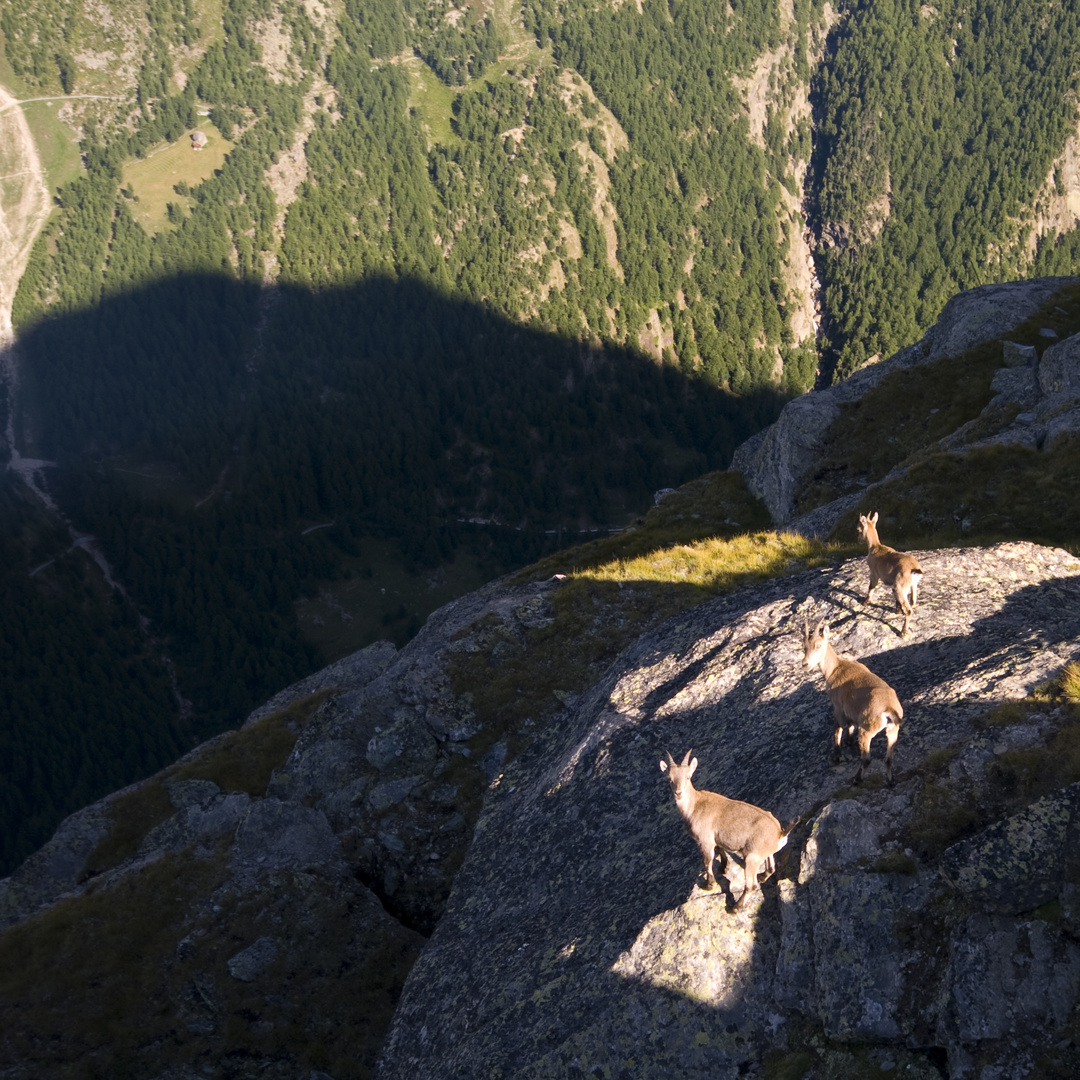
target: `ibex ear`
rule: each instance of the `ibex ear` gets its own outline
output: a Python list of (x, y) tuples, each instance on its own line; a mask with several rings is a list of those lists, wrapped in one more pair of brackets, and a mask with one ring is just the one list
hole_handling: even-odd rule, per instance
[(878, 512), (874, 512), (870, 520), (871, 524), (876, 526), (878, 519)]
[(662, 759), (659, 762), (659, 766), (661, 771), (666, 773), (668, 769), (667, 762)]
[(828, 641), (829, 637), (829, 625), (824, 620), (821, 624), (820, 630), (823, 640)]
[(698, 765), (698, 760), (696, 757), (691, 760), (689, 767), (689, 771), (688, 776), (692, 777)]

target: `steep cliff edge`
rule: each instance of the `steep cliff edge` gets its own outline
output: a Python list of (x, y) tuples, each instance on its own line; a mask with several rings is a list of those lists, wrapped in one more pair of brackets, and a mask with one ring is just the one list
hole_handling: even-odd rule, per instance
[[(765, 503), (775, 525), (788, 525), (809, 535), (826, 535), (873, 485), (901, 476), (920, 455), (932, 450), (963, 450), (990, 442), (1034, 447), (1050, 446), (1059, 435), (1080, 431), (1080, 369), (1067, 338), (1075, 333), (1075, 278), (1045, 278), (1029, 281), (988, 285), (958, 294), (946, 306), (937, 322), (922, 339), (885, 360), (868, 365), (832, 388), (795, 398), (783, 410), (777, 421), (738, 447), (731, 466), (745, 477), (750, 491)], [(873, 391), (884, 401), (876, 422), (859, 427), (845, 422)], [(893, 444), (896, 448), (877, 471), (851, 467), (860, 458), (881, 457), (880, 444)], [(953, 401), (958, 385), (977, 371), (986, 375), (962, 400)], [(820, 485), (821, 472), (837, 474), (842, 460), (848, 483)], [(918, 432), (898, 435), (897, 429), (910, 411)], [(847, 446), (842, 441), (845, 426), (850, 433)]]
[[(959, 845), (925, 837), (932, 826), (960, 838), (976, 826), (959, 808), (978, 804), (994, 770), (1075, 737), (1077, 716), (1063, 707), (1040, 705), (993, 717), (993, 706), (1025, 695), (1080, 653), (1080, 561), (1061, 551), (1018, 542), (985, 549), (918, 553), (927, 572), (924, 602), (910, 640), (900, 639), (893, 615), (862, 601), (867, 572), (861, 559), (787, 578), (702, 605), (642, 637), (540, 744), (502, 774), (487, 801), (444, 917), (408, 979), (378, 1070), (379, 1077), (760, 1076), (769, 1054), (825, 1062), (832, 1053), (856, 1068), (855, 1042), (877, 1046), (873, 1060), (911, 1063), (915, 1075), (934, 1075), (947, 1057), (952, 1076), (969, 1075), (973, 1062), (1008, 1065), (1022, 1041), (1026, 1063), (1051, 1049), (1072, 1017), (1080, 979), (1080, 948), (1073, 942), (1077, 877), (1066, 838), (1079, 825), (1072, 787)], [(733, 913), (725, 893), (704, 894), (694, 882), (701, 865), (656, 764), (666, 749), (680, 755), (692, 746), (701, 763), (698, 784), (770, 808), (783, 820), (802, 815), (780, 875), (744, 915)], [(830, 710), (819, 680), (801, 668), (802, 617), (828, 617), (844, 647), (867, 662), (897, 689), (906, 709), (895, 789), (881, 786), (881, 749), (865, 790), (844, 789), (854, 764), (829, 765)], [(739, 894), (741, 873), (734, 868), (729, 891)]]

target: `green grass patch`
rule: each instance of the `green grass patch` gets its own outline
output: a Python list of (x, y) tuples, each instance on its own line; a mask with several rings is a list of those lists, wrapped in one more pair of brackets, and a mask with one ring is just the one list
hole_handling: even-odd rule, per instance
[(410, 80), (409, 107), (417, 113), (422, 127), (430, 144), (437, 144), (447, 147), (458, 147), (461, 141), (451, 124), (453, 101), (462, 88), (453, 88), (445, 84), (420, 58), (411, 58), (404, 64)]
[[(224, 842), (210, 859), (187, 852), (168, 854), (113, 883), (61, 902), (0, 934), (0, 1012), (4, 1017), (4, 1038), (0, 1042), (0, 1069), (63, 1079), (157, 1075), (211, 1061), (269, 1061), (289, 1075), (309, 1075), (315, 1068), (342, 1077), (369, 1077), (405, 977), (418, 952), (421, 938), (387, 920), (375, 934), (362, 896), (339, 883), (282, 874), (274, 889), (239, 893), (222, 889), (228, 878), (228, 845)], [(227, 960), (262, 936), (273, 936), (279, 941), (279, 953), (256, 982), (246, 983), (230, 976)]]
[(200, 55), (189, 63), (182, 60), (180, 65), (184, 71), (190, 71), (201, 61), (201, 51), (208, 49), (211, 45), (224, 41), (223, 12), (224, 5), (223, 0), (196, 0), (196, 15), (194, 22), (201, 32), (197, 45), (200, 51)]
[(791, 1052), (778, 1050), (770, 1050), (765, 1054), (763, 1080), (800, 1080), (807, 1075), (817, 1062), (817, 1055), (804, 1051)]
[(202, 753), (169, 771), (169, 778), (177, 780), (194, 779), (210, 780), (225, 792), (245, 792), (254, 797), (261, 796), (265, 791), (274, 769), (283, 765), (291, 753), (302, 728), (333, 691), (321, 691), (302, 698), (279, 711), (263, 717), (235, 731), (227, 733), (208, 744)]
[(82, 173), (80, 153), (78, 142), (72, 129), (57, 117), (57, 113), (63, 102), (63, 97), (39, 102), (32, 102), (22, 107), (30, 127), (46, 177), (50, 191), (55, 191)]
[(993, 397), (990, 386), (994, 372), (1001, 366), (1001, 343), (994, 341), (977, 347), (957, 357), (946, 357), (931, 363), (891, 373), (860, 399), (842, 404), (821, 448), (820, 462), (796, 500), (796, 513), (803, 513), (851, 492), (865, 484), (879, 481), (894, 467), (977, 416)]
[[(797, 514), (805, 512), (881, 479), (893, 468), (925, 452), (933, 444), (979, 416), (994, 395), (989, 386), (996, 370), (1002, 366), (1002, 340), (995, 340), (975, 346), (963, 354), (891, 373), (858, 400), (843, 404), (823, 443), (819, 466), (809, 478), (797, 502)], [(1050, 342), (1038, 333), (1049, 326), (1063, 338), (1080, 330), (1080, 286), (1070, 285), (1056, 293), (1037, 314), (1023, 323), (1007, 336), (1008, 340), (1037, 347), (1040, 353)], [(972, 430), (970, 442), (1006, 427), (1018, 410), (1008, 407), (982, 425), (985, 430)]]
[(509, 71), (513, 69), (518, 77), (523, 66), (533, 70), (552, 62), (551, 50), (538, 48), (534, 37), (521, 26), (520, 9), (509, 0), (495, 0), (489, 5), (479, 5), (474, 9), (478, 17), (490, 14), (504, 43), (499, 59), (488, 67), (482, 76), (459, 87), (448, 86), (418, 57), (409, 57), (404, 64), (410, 80), (409, 106), (417, 115), (430, 145), (437, 144), (446, 147), (458, 147), (462, 143), (452, 124), (453, 104), (457, 95), (483, 82), (496, 83), (500, 80), (510, 78)]
[(919, 792), (915, 813), (905, 835), (908, 845), (925, 858), (936, 859), (953, 843), (972, 834), (986, 822), (979, 808), (947, 781), (927, 780)]
[(133, 192), (137, 200), (131, 204), (132, 216), (151, 235), (175, 226), (170, 225), (166, 215), (168, 202), (189, 208), (192, 199), (177, 194), (173, 187), (181, 181), (193, 188), (221, 168), (233, 144), (223, 138), (206, 117), (197, 126), (207, 136), (208, 142), (200, 152), (192, 149), (189, 132), (173, 144), (160, 144), (148, 151), (146, 157), (130, 161), (122, 167), (122, 186)]
[(987, 765), (986, 773), (996, 796), (1005, 806), (1006, 812), (1012, 813), (1051, 793), (1080, 780), (1080, 725), (1075, 719), (1057, 732), (1048, 744), (1029, 748), (1010, 750), (997, 755)]
[(535, 38), (522, 26), (521, 7), (512, 0), (491, 0), (490, 13), (498, 33), (505, 43), (504, 51), (526, 44), (535, 46)]
[[(579, 570), (574, 573), (575, 578), (620, 583), (641, 583), (654, 589), (667, 585), (687, 585), (702, 592), (700, 598), (835, 561), (843, 549), (838, 545), (828, 545), (791, 533), (778, 533), (769, 531), (740, 535), (729, 539), (713, 538), (689, 544), (677, 544), (629, 558), (620, 558), (611, 562)], [(684, 605), (677, 603), (676, 610)]]
[(166, 788), (159, 775), (114, 798), (110, 804), (112, 823), (107, 834), (101, 838), (84, 865), (81, 878), (85, 880), (115, 867), (136, 854), (143, 840), (150, 831), (175, 813)]
[(60, 902), (0, 934), (0, 1010), (5, 1016), (5, 1038), (0, 1052), (9, 1067), (17, 1060), (24, 1069), (47, 1064), (50, 1077), (134, 1076), (143, 1072), (135, 1056), (137, 1047), (157, 1035), (165, 1038), (173, 1022), (163, 988), (163, 962), (175, 952), (187, 910), (218, 886), (224, 874), (219, 864), (167, 854), (115, 889), (104, 889)]
[(888, 874), (901, 874), (914, 877), (917, 873), (918, 867), (914, 859), (902, 850), (892, 849), (882, 853), (871, 865), (870, 869), (875, 873)]
[[(947, 768), (956, 748), (928, 757), (921, 768), (926, 780), (917, 798), (914, 816), (905, 833), (905, 844), (927, 859), (936, 859), (946, 848), (991, 823), (1021, 810), (1038, 800), (1080, 780), (1080, 709), (1066, 708), (1053, 735), (1046, 744), (1001, 752), (986, 763), (984, 779), (973, 788), (950, 780)], [(1038, 697), (1023, 701), (1006, 703), (988, 712), (976, 726), (991, 728), (1023, 722), (1030, 713), (1045, 711), (1045, 702)]]
[(1058, 685), (1062, 699), (1075, 706), (1080, 706), (1080, 663), (1072, 662), (1065, 666), (1058, 678)]
[(111, 826), (88, 858), (82, 873), (83, 880), (114, 868), (135, 854), (150, 831), (176, 813), (168, 794), (167, 781), (195, 779), (209, 780), (226, 792), (245, 792), (253, 797), (261, 796), (265, 791), (274, 769), (283, 765), (291, 753), (300, 732), (318, 708), (330, 695), (330, 691), (321, 691), (298, 700), (287, 707), (205, 744), (196, 755), (170, 768), (113, 799), (110, 804)]
[(1004, 540), (1025, 539), (1076, 551), (1080, 530), (1080, 435), (1059, 439), (1052, 449), (1040, 451), (1016, 446), (992, 446), (959, 453), (938, 453), (915, 465), (902, 477), (879, 487), (839, 521), (831, 534), (836, 537), (854, 536), (858, 514), (878, 510), (881, 516), (879, 527), (883, 542), (901, 546), (937, 547), (988, 544)]

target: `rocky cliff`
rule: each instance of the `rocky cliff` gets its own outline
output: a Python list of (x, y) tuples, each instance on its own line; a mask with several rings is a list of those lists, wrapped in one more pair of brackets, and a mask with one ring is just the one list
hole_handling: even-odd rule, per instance
[[(827, 534), (846, 511), (867, 494), (865, 481), (858, 489), (818, 507), (799, 506), (799, 499), (825, 455), (828, 437), (845, 406), (852, 406), (891, 376), (898, 396), (903, 397), (906, 372), (964, 357), (980, 346), (990, 346), (997, 360), (990, 390), (974, 417), (935, 441), (928, 438), (918, 449), (959, 450), (994, 444), (1010, 444), (1042, 448), (1080, 429), (1080, 338), (1058, 342), (1059, 332), (1048, 324), (1047, 315), (1066, 312), (1056, 303), (1077, 279), (1045, 278), (1023, 282), (988, 285), (956, 295), (946, 306), (936, 324), (919, 341), (887, 359), (868, 365), (832, 388), (796, 398), (785, 407), (777, 421), (737, 448), (731, 467), (745, 476), (750, 490), (765, 503), (774, 522), (810, 534)], [(1026, 323), (1038, 345), (1009, 342), (1007, 338)], [(887, 419), (867, 437), (879, 441), (891, 439)], [(902, 474), (911, 462), (902, 457), (882, 480)]]
[[(1068, 839), (1078, 824), (1075, 787), (1066, 787), (978, 832), (963, 808), (998, 799), (996, 771), (1026, 754), (1033, 768), (1078, 734), (1074, 712), (1041, 704), (995, 715), (994, 706), (1026, 695), (1080, 652), (1080, 561), (1058, 550), (1018, 542), (983, 550), (919, 552), (927, 575), (915, 632), (904, 642), (890, 611), (863, 603), (866, 567), (857, 559), (707, 603), (642, 637), (534, 750), (515, 762), (494, 784), (443, 918), (410, 975), (377, 1071), (379, 1076), (760, 1076), (770, 1054), (855, 1070), (857, 1057), (910, 1064), (916, 1075), (969, 1075), (977, 1063), (1018, 1070), (1017, 1043), (1026, 1069), (1060, 1042), (1080, 985), (1075, 869)], [(699, 856), (681, 824), (657, 760), (692, 747), (700, 760), (698, 785), (767, 807), (784, 821), (802, 815), (779, 875), (742, 914), (729, 909), (743, 885), (736, 867), (721, 892), (701, 891)], [(830, 711), (820, 679), (802, 670), (800, 633), (803, 616), (829, 619), (842, 644), (896, 687), (905, 706), (896, 788), (882, 787), (879, 748), (874, 781), (858, 791), (845, 787), (855, 765), (829, 763)]]
[[(377, 644), (280, 693), (239, 728), (197, 749), (163, 772), (67, 819), (51, 842), (0, 884), (0, 1069), (5, 1076), (290, 1077), (810, 1076), (1071, 1076), (1079, 1070), (1080, 870), (1076, 862), (1080, 716), (1060, 677), (1080, 655), (1080, 561), (1062, 549), (1022, 541), (919, 551), (926, 575), (910, 638), (882, 592), (865, 604), (866, 563), (852, 551), (762, 533), (743, 538), (738, 572), (695, 569), (711, 550), (762, 516), (730, 473), (670, 493), (636, 531), (600, 546), (498, 582), (440, 609), (403, 650)], [(928, 339), (847, 385), (845, 401), (807, 394), (739, 456), (752, 482), (789, 462), (794, 506), (817, 475), (830, 521), (889, 485), (830, 465), (840, 427), (899, 382), (915, 400), (910, 424), (895, 409), (897, 446), (874, 464), (881, 477), (919, 468), (929, 451), (962, 455), (990, 444), (1053, 462), (1074, 442), (1079, 315), (1058, 281), (976, 291), (954, 300)], [(730, 909), (743, 884), (735, 862), (715, 893), (701, 890), (699, 854), (681, 825), (658, 759), (695, 748), (698, 785), (765, 806), (785, 822), (800, 817), (777, 871), (744, 913)], [(803, 670), (799, 635), (804, 618), (829, 618), (838, 643), (894, 685), (905, 707), (893, 789), (883, 786), (880, 746), (868, 781), (852, 789), (853, 760), (830, 764), (831, 713), (819, 676)], [(978, 371), (959, 412), (917, 396), (926, 372), (950, 393), (970, 366)], [(615, 568), (590, 584), (570, 571), (605, 559)], [(815, 414), (810, 442), (789, 437), (793, 417)]]

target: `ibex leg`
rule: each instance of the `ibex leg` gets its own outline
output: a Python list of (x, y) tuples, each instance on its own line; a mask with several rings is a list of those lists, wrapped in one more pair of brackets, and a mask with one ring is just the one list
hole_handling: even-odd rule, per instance
[(834, 744), (832, 758), (834, 764), (839, 764), (841, 757), (841, 749), (844, 738), (844, 726), (841, 724), (835, 728)]
[(860, 755), (860, 766), (852, 781), (856, 785), (860, 784), (865, 770), (869, 768), (871, 761), (870, 745), (874, 733), (868, 730), (860, 730), (858, 740)]
[(892, 762), (895, 746), (899, 732), (899, 725), (892, 723), (886, 725), (887, 748), (885, 761), (886, 771), (886, 778), (889, 786), (893, 786)]
[(711, 847), (707, 850), (703, 849), (703, 854), (705, 865), (706, 888), (712, 889), (716, 883), (713, 873), (713, 863), (716, 856), (716, 852), (715, 847)]
[(906, 588), (898, 581), (895, 586), (895, 593), (899, 610), (904, 616), (904, 620), (902, 636), (907, 637), (909, 628), (909, 622), (914, 609), (912, 605), (908, 603), (907, 592)]
[(736, 904), (736, 908), (742, 908), (751, 892), (757, 888), (757, 873), (761, 860), (756, 854), (750, 853), (745, 857), (744, 866), (744, 889), (740, 898)]

